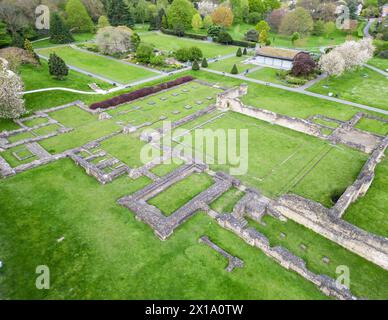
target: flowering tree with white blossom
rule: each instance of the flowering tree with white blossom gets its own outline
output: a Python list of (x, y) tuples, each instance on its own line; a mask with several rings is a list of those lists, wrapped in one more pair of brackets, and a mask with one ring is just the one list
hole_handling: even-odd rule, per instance
[(23, 83), (20, 77), (8, 68), (8, 61), (0, 57), (0, 118), (14, 119), (19, 117), (26, 112), (23, 98), (22, 98), (24, 87)]

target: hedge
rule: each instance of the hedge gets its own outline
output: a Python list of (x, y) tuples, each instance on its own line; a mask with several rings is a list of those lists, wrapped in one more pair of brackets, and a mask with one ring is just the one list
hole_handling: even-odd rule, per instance
[(256, 43), (254, 42), (242, 40), (233, 40), (231, 44), (235, 46), (243, 47), (254, 48), (256, 47)]
[[(186, 33), (185, 31), (184, 36), (184, 37), (193, 38), (193, 39), (202, 40), (207, 40), (208, 36), (204, 35), (197, 34), (191, 33)], [(161, 28), (161, 32), (170, 35), (175, 35), (176, 37), (176, 32), (173, 30)]]
[(195, 79), (194, 77), (190, 76), (186, 76), (184, 77), (178, 78), (174, 80), (156, 85), (151, 87), (147, 87), (128, 93), (117, 96), (110, 99), (98, 102), (93, 104), (88, 107), (93, 110), (98, 109), (105, 109), (127, 103), (137, 99), (145, 97), (149, 95), (157, 93), (161, 91), (189, 82)]

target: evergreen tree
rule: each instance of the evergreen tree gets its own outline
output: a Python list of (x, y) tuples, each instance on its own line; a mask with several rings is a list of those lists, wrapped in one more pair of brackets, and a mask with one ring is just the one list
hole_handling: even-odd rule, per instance
[(9, 34), (7, 30), (6, 24), (0, 21), (0, 47), (8, 45), (12, 44), (11, 43), (12, 39)]
[(238, 70), (236, 64), (234, 64), (232, 70), (231, 69), (231, 74), (238, 74)]
[(140, 36), (136, 33), (133, 33), (131, 37), (131, 42), (133, 50), (136, 51), (141, 41), (141, 40)]
[(24, 39), (22, 35), (21, 35), (17, 32), (13, 34), (12, 41), (12, 46), (20, 48), (24, 48)]
[(133, 27), (134, 25), (134, 21), (133, 14), (130, 10), (126, 3), (122, 0), (106, 0), (107, 14), (109, 20), (111, 25), (114, 26), (118, 26), (122, 25), (124, 26)]
[(65, 12), (66, 10), (67, 18), (66, 22), (69, 28), (78, 32), (94, 32), (94, 25), (92, 20), (83, 4), (80, 0), (69, 0), (66, 5)]
[(244, 48), (243, 53), (243, 55), (247, 55), (248, 54), (247, 49), (248, 48)]
[(65, 76), (67, 76), (69, 71), (68, 67), (62, 59), (54, 53), (50, 54), (49, 63), (48, 61), (50, 75), (54, 76), (55, 78), (59, 80), (63, 80)]
[(236, 51), (236, 56), (239, 57), (243, 56), (242, 55), (242, 51), (241, 48), (238, 48), (237, 53)]
[(194, 60), (193, 64), (192, 65), (192, 69), (193, 71), (197, 71), (200, 70), (199, 64), (198, 64), (197, 60)]
[(208, 67), (208, 63), (206, 58), (203, 58), (201, 66), (204, 68), (207, 68)]
[(73, 42), (74, 40), (70, 32), (63, 22), (61, 18), (58, 14), (54, 12), (51, 17), (50, 22), (50, 42), (58, 44), (61, 44)]
[(39, 56), (38, 56), (34, 50), (31, 42), (27, 39), (25, 39), (24, 44), (24, 49), (32, 55), (38, 64), (41, 64)]

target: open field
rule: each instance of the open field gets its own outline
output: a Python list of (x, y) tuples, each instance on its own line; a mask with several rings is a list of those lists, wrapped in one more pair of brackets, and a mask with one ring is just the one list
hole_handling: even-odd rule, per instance
[(107, 78), (111, 80), (123, 83), (127, 83), (153, 76), (157, 73), (124, 63), (119, 60), (115, 60), (74, 49), (69, 46), (61, 46), (61, 47), (42, 49), (36, 51), (40, 54), (47, 57), (52, 53), (55, 53), (63, 59), (67, 64), (81, 69)]
[(205, 57), (210, 58), (214, 58), (216, 57), (234, 53), (237, 51), (238, 47), (232, 46), (223, 45), (215, 43), (203, 41), (187, 38), (180, 38), (160, 33), (161, 32), (149, 32), (141, 35), (142, 42), (148, 43), (154, 45), (157, 49), (169, 52), (170, 51), (175, 51), (181, 48), (187, 48), (193, 46), (195, 46), (201, 49)]
[(338, 98), (355, 102), (375, 107), (386, 110), (388, 110), (388, 91), (383, 89), (388, 86), (388, 79), (382, 75), (374, 71), (367, 68), (362, 68), (352, 72), (347, 72), (339, 77), (332, 77), (321, 80), (308, 89), (310, 91), (327, 95), (330, 91)]
[[(237, 129), (249, 129), (248, 149), (238, 149), (242, 147), (237, 136), (238, 151), (241, 163), (248, 162), (248, 169), (246, 173), (237, 176), (237, 178), (254, 187), (271, 197), (276, 197), (289, 192), (318, 201), (327, 206), (333, 205), (333, 200), (345, 191), (346, 187), (354, 181), (367, 158), (367, 155), (344, 146), (333, 146), (322, 140), (279, 127), (235, 113), (231, 112), (203, 126), (204, 129)], [(215, 164), (211, 166), (216, 171), (221, 170), (229, 173), (229, 166), (235, 167), (228, 162), (224, 165), (218, 163), (217, 159), (220, 159), (223, 150), (217, 150), (215, 155), (208, 159), (208, 163), (215, 157)], [(209, 155), (209, 151), (204, 145), (196, 146), (196, 151), (202, 150)], [(179, 141), (187, 145), (188, 141), (182, 137)]]
[[(100, 185), (69, 160), (63, 160), (0, 182), (0, 204), (2, 208), (2, 221), (0, 225), (0, 244), (3, 260), (7, 262), (0, 275), (0, 281), (2, 285), (1, 298), (38, 299), (78, 298), (133, 299), (231, 299), (235, 298), (244, 299), (320, 299), (325, 298), (314, 286), (295, 274), (286, 270), (258, 250), (247, 245), (241, 240), (218, 226), (206, 215), (198, 214), (181, 227), (169, 241), (161, 242), (146, 225), (135, 220), (133, 215), (115, 203), (116, 199), (134, 192), (147, 184), (148, 180), (141, 178), (133, 182), (127, 178), (121, 178), (106, 186)], [(246, 267), (231, 273), (224, 271), (227, 263), (224, 258), (207, 247), (198, 243), (198, 238), (205, 233), (230, 252), (237, 254), (245, 261)], [(35, 289), (35, 267), (42, 264), (50, 266), (51, 280), (51, 291)], [(65, 241), (57, 242), (59, 237), (65, 237)]]

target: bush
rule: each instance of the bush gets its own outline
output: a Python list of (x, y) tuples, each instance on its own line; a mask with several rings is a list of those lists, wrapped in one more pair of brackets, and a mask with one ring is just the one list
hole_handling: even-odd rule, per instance
[(197, 71), (200, 70), (199, 64), (198, 64), (197, 60), (194, 60), (193, 64), (192, 65), (192, 69), (193, 71)]
[(245, 47), (253, 48), (256, 47), (256, 43), (248, 41), (238, 40), (232, 40), (231, 44), (236, 46)]
[(207, 68), (208, 67), (208, 63), (206, 58), (203, 58), (201, 65), (203, 68)]
[(373, 40), (373, 45), (376, 47), (375, 52), (375, 53), (377, 56), (380, 52), (388, 50), (388, 42), (386, 41), (379, 40), (375, 40), (374, 42)]
[(164, 57), (161, 55), (153, 55), (150, 59), (150, 64), (156, 66), (164, 66), (165, 62)]
[(127, 103), (140, 98), (171, 88), (194, 80), (194, 77), (190, 76), (186, 76), (168, 82), (162, 83), (158, 85), (150, 87), (146, 87), (135, 91), (117, 96), (110, 99), (92, 104), (89, 108), (93, 110), (98, 109), (105, 109)]
[(202, 59), (203, 55), (202, 51), (198, 47), (192, 46), (194, 47), (189, 48), (188, 53), (189, 51), (189, 55), (188, 57), (190, 61), (198, 61)]
[(222, 44), (230, 44), (234, 41), (233, 40), (231, 36), (228, 32), (224, 31), (221, 31), (218, 36), (217, 41)]
[(378, 56), (381, 58), (386, 59), (388, 59), (388, 50), (383, 50), (385, 51), (381, 51)]
[(182, 49), (178, 49), (175, 53), (175, 57), (178, 61), (182, 62), (186, 62), (189, 61), (190, 57), (190, 52), (188, 48), (180, 48)]
[(221, 26), (215, 25), (208, 27), (208, 36), (214, 39), (217, 39), (219, 35), (219, 33), (223, 30), (224, 30)]
[(290, 84), (296, 85), (300, 86), (298, 85), (304, 85), (308, 80), (301, 78), (294, 77), (289, 75), (288, 74), (285, 78), (286, 82)]
[(238, 69), (236, 65), (237, 64), (234, 64), (231, 71), (231, 74), (238, 74)]
[(253, 29), (249, 30), (245, 35), (245, 38), (247, 41), (258, 42), (259, 34), (257, 30)]
[(242, 51), (241, 48), (238, 48), (237, 53), (236, 51), (236, 56), (239, 57), (243, 56), (242, 55)]
[(255, 25), (261, 20), (262, 20), (261, 14), (260, 14), (256, 12), (251, 12), (248, 16), (248, 21), (250, 24), (254, 24)]
[(154, 48), (150, 45), (145, 43), (140, 43), (136, 51), (136, 57), (138, 61), (145, 63), (150, 63), (150, 60), (153, 55)]

